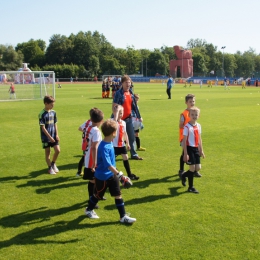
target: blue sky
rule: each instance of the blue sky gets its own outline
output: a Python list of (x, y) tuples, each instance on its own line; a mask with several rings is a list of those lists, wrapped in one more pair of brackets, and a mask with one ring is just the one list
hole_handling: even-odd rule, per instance
[(209, 43), (213, 43), (220, 51), (221, 46), (226, 46), (225, 52), (234, 53), (238, 50), (242, 52), (247, 51), (251, 46), (259, 55), (260, 51), (260, 36), (258, 22), (260, 15), (260, 1), (254, 0), (241, 1), (227, 0), (210, 1), (206, 0), (188, 0), (184, 1), (166, 0), (156, 1), (150, 0), (98, 0), (94, 1), (84, 0), (63, 0), (27, 1), (9, 0), (2, 4), (0, 20), (2, 26), (0, 40), (0, 44), (10, 44), (15, 46), (19, 43), (26, 42), (31, 39), (43, 39), (48, 45), (50, 37), (54, 34), (59, 34), (68, 36), (72, 33), (76, 34), (80, 31), (98, 31), (103, 34), (112, 45), (119, 48), (125, 48), (132, 45), (136, 49), (144, 48), (152, 50), (164, 45), (169, 46), (179, 45), (185, 47), (189, 39), (194, 38), (204, 39)]

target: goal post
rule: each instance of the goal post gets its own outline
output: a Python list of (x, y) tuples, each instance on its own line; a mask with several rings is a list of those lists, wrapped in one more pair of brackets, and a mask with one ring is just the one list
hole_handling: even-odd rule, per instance
[[(0, 87), (0, 101), (14, 100), (28, 100), (43, 99), (47, 95), (52, 95), (55, 99), (55, 75), (54, 71), (0, 71), (0, 80), (1, 78)], [(15, 95), (11, 95), (11, 82), (14, 86)]]

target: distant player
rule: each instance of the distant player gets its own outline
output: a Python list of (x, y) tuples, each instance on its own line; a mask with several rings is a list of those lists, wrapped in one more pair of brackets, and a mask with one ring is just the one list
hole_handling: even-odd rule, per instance
[(242, 89), (245, 89), (246, 87), (246, 81), (244, 80), (242, 80)]
[(11, 100), (13, 95), (14, 99), (16, 99), (15, 87), (13, 83), (12, 82), (8, 91), (10, 94), (10, 98)]

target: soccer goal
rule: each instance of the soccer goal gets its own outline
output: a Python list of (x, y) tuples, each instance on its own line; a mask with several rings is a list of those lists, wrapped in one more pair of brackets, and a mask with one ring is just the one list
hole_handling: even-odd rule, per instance
[[(55, 73), (52, 71), (0, 71), (0, 77), (1, 81), (0, 88), (0, 101), (14, 100), (26, 100), (43, 99), (44, 96), (49, 95), (53, 96), (55, 99)], [(10, 95), (14, 91), (16, 95)], [(11, 87), (12, 82), (13, 86)]]

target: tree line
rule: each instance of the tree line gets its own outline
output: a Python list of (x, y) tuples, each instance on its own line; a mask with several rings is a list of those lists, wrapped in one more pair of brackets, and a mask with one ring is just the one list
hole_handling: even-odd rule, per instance
[[(56, 34), (51, 36), (49, 45), (47, 46), (45, 41), (31, 39), (27, 42), (19, 43), (14, 48), (13, 46), (0, 44), (0, 71), (16, 70), (21, 66), (22, 62), (28, 62), (31, 70), (38, 71), (42, 70), (49, 71), (55, 71), (57, 78), (67, 78), (71, 77), (88, 78), (104, 75), (142, 74), (145, 76), (153, 76), (157, 73), (164, 75), (169, 74), (169, 60), (177, 59), (172, 46), (163, 46), (159, 49), (150, 50), (148, 49), (135, 49), (134, 46), (127, 46), (126, 49), (120, 48), (115, 48), (112, 44), (108, 42), (105, 36), (97, 31), (80, 32), (76, 34), (72, 34), (68, 37), (64, 35)], [(250, 77), (253, 75), (258, 76), (260, 72), (260, 56), (251, 48), (247, 51), (243, 53), (238, 51), (234, 54), (224, 53), (211, 43), (201, 39), (190, 39), (187, 43), (186, 48), (191, 50), (193, 54), (194, 76), (210, 76), (210, 72), (214, 71), (214, 75), (220, 76), (224, 75), (228, 77)]]

